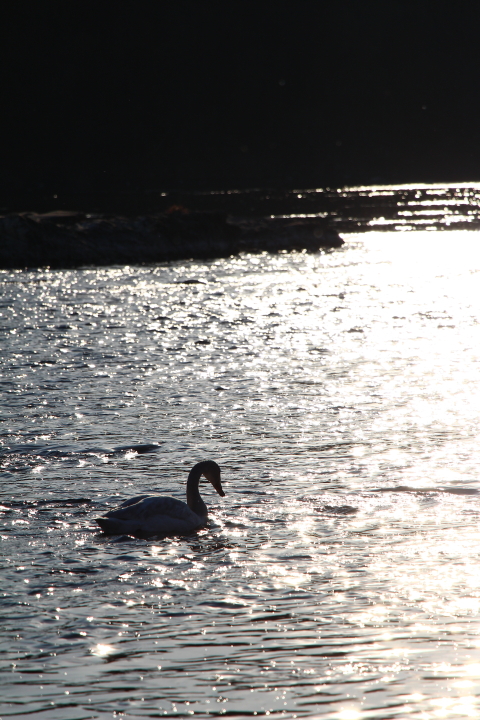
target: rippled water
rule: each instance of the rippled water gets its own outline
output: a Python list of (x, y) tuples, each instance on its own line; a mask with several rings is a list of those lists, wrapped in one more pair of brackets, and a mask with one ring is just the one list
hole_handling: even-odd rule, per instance
[[(344, 248), (330, 253), (262, 255), (160, 266), (2, 273), (2, 504), (1, 555), (2, 670), (0, 717), (49, 719), (251, 716), (358, 719), (479, 717), (480, 713), (480, 642), (479, 495), (480, 244), (476, 232), (351, 234)], [(211, 516), (207, 528), (189, 537), (145, 540), (102, 536), (92, 518), (126, 497), (154, 490), (184, 498), (186, 473), (194, 463), (209, 456), (222, 466), (225, 499), (202, 485)]]

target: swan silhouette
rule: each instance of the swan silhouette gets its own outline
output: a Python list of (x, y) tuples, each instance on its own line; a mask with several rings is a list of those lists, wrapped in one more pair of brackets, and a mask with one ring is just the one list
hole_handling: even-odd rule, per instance
[(199, 493), (199, 482), (202, 475), (210, 482), (221, 497), (225, 495), (221, 483), (221, 474), (219, 466), (213, 461), (203, 461), (195, 465), (191, 470), (188, 477), (186, 491), (187, 503), (171, 497), (156, 495), (140, 495), (128, 499), (117, 508), (108, 512), (103, 516), (94, 518), (106, 534), (186, 534), (206, 524), (208, 513), (207, 508)]

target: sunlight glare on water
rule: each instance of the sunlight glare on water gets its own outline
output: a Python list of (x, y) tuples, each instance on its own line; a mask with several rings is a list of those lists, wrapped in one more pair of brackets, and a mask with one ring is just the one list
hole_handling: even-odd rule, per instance
[[(480, 243), (476, 231), (350, 234), (343, 249), (327, 253), (262, 254), (152, 266), (1, 272), (2, 382), (3, 405), (1, 462), (2, 668), (1, 717), (51, 719), (181, 717), (306, 717), (344, 720), (466, 718), (480, 715), (479, 422)], [(221, 464), (225, 499), (201, 485), (211, 515), (206, 528), (188, 537), (140, 539), (101, 535), (93, 519), (129, 496), (155, 491), (184, 499), (186, 475), (194, 463), (209, 457)]]

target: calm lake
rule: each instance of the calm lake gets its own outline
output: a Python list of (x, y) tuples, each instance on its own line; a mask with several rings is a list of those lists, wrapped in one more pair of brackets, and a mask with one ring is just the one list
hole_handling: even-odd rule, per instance
[[(2, 377), (1, 478), (1, 666), (0, 715), (1, 719), (82, 720), (93, 718), (228, 717), (311, 718), (342, 720), (465, 718), (480, 716), (480, 487), (480, 245), (478, 233), (466, 230), (378, 232), (378, 224), (370, 233), (344, 234), (345, 246), (332, 252), (264, 254), (151, 266), (1, 272)], [(196, 462), (210, 457), (221, 465), (225, 498), (220, 498), (206, 482), (200, 488), (211, 513), (207, 528), (187, 537), (140, 539), (103, 535), (93, 519), (130, 496), (153, 491), (184, 499), (187, 473)]]

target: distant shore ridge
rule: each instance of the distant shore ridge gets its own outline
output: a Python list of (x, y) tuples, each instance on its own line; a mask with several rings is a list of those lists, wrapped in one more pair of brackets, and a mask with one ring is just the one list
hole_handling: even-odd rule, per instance
[(338, 232), (330, 227), (328, 219), (320, 217), (295, 217), (237, 218), (216, 212), (191, 212), (180, 206), (173, 206), (164, 213), (130, 218), (112, 215), (57, 211), (43, 214), (21, 213), (0, 216), (0, 269), (18, 269), (44, 267), (59, 268), (164, 262), (183, 259), (224, 257), (244, 252), (309, 250), (316, 251), (322, 248), (337, 248), (344, 244)]

